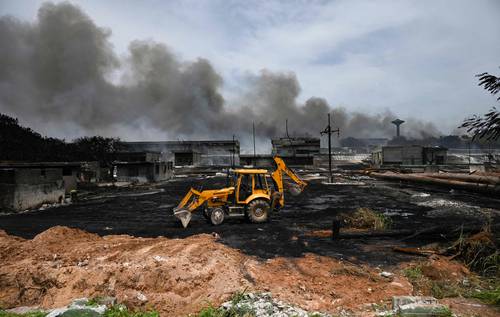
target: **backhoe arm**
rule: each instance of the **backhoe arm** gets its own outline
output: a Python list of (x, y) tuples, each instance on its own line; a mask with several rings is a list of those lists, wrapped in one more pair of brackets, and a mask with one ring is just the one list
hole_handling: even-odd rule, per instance
[(298, 177), (292, 170), (288, 168), (283, 160), (279, 157), (275, 155), (274, 160), (276, 164), (276, 169), (271, 175), (278, 188), (278, 192), (280, 193), (279, 203), (282, 208), (284, 205), (284, 191), (283, 172), (288, 176), (294, 181), (298, 188), (294, 188), (295, 193), (298, 194), (307, 186), (307, 183)]

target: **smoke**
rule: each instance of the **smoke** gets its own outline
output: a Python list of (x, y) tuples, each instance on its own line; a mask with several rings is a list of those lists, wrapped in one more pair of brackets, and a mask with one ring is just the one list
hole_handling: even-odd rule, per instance
[[(394, 128), (390, 121), (397, 117), (390, 112), (376, 115), (349, 112), (343, 108), (331, 108), (325, 99), (313, 97), (302, 104), (298, 100), (301, 89), (295, 73), (263, 71), (248, 76), (243, 94), (228, 105), (221, 93), (223, 80), (207, 59), (185, 62), (176, 57), (166, 45), (150, 41), (132, 41), (126, 57), (118, 59), (109, 40), (112, 31), (98, 26), (78, 7), (69, 3), (44, 3), (39, 9), (37, 22), (28, 23), (6, 16), (0, 18), (0, 105), (0, 111), (17, 117), (35, 127), (48, 127), (71, 134), (100, 134), (134, 140), (144, 138), (169, 139), (188, 139), (230, 138), (235, 133), (244, 147), (251, 142), (252, 123), (255, 123), (258, 143), (268, 142), (269, 137), (285, 136), (284, 120), (288, 119), (290, 135), (317, 135), (326, 125), (326, 113), (332, 112), (335, 127), (339, 127), (343, 136), (366, 137), (386, 137), (394, 135)], [(408, 119), (402, 128), (407, 136), (417, 137), (438, 132), (431, 124)]]

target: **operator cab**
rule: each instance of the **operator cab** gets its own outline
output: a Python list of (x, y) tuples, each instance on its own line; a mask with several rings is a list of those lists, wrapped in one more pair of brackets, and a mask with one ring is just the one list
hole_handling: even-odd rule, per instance
[(270, 190), (266, 178), (267, 170), (263, 169), (235, 169), (235, 196), (237, 204), (246, 204), (249, 197), (256, 194), (263, 194), (270, 195)]

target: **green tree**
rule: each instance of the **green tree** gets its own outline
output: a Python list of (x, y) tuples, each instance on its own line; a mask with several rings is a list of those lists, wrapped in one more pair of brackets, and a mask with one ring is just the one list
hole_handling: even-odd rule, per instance
[(119, 138), (108, 138), (100, 136), (94, 136), (90, 137), (82, 137), (74, 140), (72, 144), (75, 150), (77, 156), (83, 161), (99, 161), (102, 166), (111, 166), (112, 162), (115, 158), (116, 153), (121, 149), (120, 140)]
[[(481, 117), (476, 115), (472, 117), (465, 119), (460, 128), (466, 128), (469, 133), (472, 133), (474, 139), (485, 139), (488, 141), (496, 141), (500, 136), (500, 111), (496, 107), (492, 107), (488, 112)], [(495, 96), (500, 90), (500, 77), (495, 76), (488, 73), (484, 73), (476, 75), (479, 79), (479, 86), (481, 86)], [(500, 97), (498, 97), (496, 101), (500, 101)]]

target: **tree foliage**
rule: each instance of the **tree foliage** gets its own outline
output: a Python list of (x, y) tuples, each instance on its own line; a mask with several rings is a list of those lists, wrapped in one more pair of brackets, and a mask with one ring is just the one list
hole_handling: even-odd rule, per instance
[(109, 166), (114, 158), (116, 152), (120, 150), (120, 140), (117, 138), (107, 138), (99, 136), (86, 137), (78, 138), (72, 142), (68, 142), (56, 138), (44, 137), (31, 129), (19, 125), (19, 120), (0, 113), (0, 160), (5, 161), (47, 162), (76, 161), (98, 161), (104, 166)]
[[(500, 136), (500, 111), (496, 107), (492, 107), (488, 112), (481, 117), (476, 115), (472, 117), (465, 119), (460, 128), (466, 128), (468, 133), (472, 133), (474, 139), (497, 140)], [(476, 75), (479, 79), (479, 86), (481, 86), (495, 96), (500, 90), (500, 78), (487, 73), (484, 73)], [(500, 102), (500, 96), (496, 99)]]

